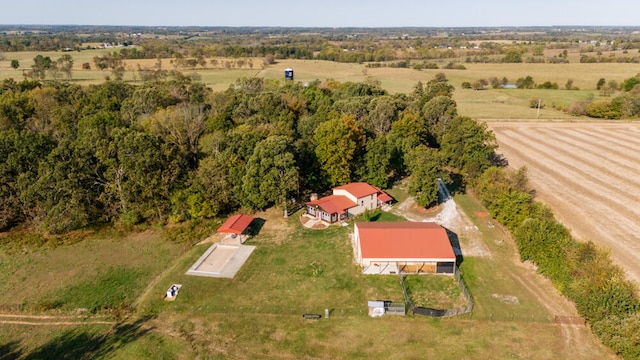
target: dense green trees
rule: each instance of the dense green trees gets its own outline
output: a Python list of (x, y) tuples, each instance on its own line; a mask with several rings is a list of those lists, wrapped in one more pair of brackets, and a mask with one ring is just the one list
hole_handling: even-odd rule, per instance
[(640, 78), (639, 76), (635, 76), (630, 78), (625, 79), (622, 85), (622, 90), (626, 92), (633, 90), (636, 85), (640, 84)]
[(516, 48), (509, 48), (504, 54), (504, 58), (503, 56), (502, 62), (507, 63), (521, 63), (522, 61), (522, 52), (520, 49)]
[(406, 160), (411, 176), (409, 184), (409, 193), (414, 196), (417, 204), (421, 206), (426, 207), (437, 203), (438, 199), (438, 178), (449, 179), (445, 170), (445, 162), (440, 152), (434, 148), (430, 148), (425, 145), (421, 144), (409, 152), (406, 157)]
[(314, 136), (316, 147), (315, 151), (322, 169), (326, 175), (331, 186), (335, 186), (351, 182), (354, 178), (358, 157), (362, 151), (365, 144), (366, 137), (363, 131), (355, 121), (354, 116), (345, 115), (339, 118), (332, 119), (322, 123), (317, 128)]
[(389, 187), (390, 178), (390, 174), (392, 170), (391, 157), (391, 151), (386, 137), (380, 137), (378, 138), (368, 138), (366, 146), (366, 152), (364, 156), (364, 161), (362, 165), (359, 169), (359, 178), (364, 181), (372, 185), (385, 189)]
[(162, 141), (159, 137), (126, 128), (116, 128), (111, 133), (109, 137), (100, 141), (97, 145), (96, 157), (105, 168), (99, 179), (102, 189), (100, 196), (106, 215), (111, 219), (120, 218), (124, 223), (135, 224), (148, 219), (154, 220), (167, 218), (169, 211), (169, 200), (172, 183), (178, 178), (179, 172), (175, 156), (170, 145)]
[(279, 135), (273, 135), (258, 143), (247, 163), (242, 181), (243, 185), (243, 200), (249, 208), (262, 209), (276, 204), (285, 206), (290, 194), (294, 194), (298, 191), (299, 175), (290, 141), (287, 137)]
[(444, 135), (450, 130), (451, 124), (457, 115), (457, 106), (454, 100), (449, 96), (444, 96), (440, 95), (433, 98), (426, 102), (422, 109), (422, 114), (424, 114), (426, 128), (428, 129), (435, 139), (437, 143), (441, 142)]
[(65, 139), (59, 142), (56, 148), (51, 151), (40, 163), (37, 180), (28, 187), (22, 194), (23, 198), (28, 201), (33, 213), (32, 218), (36, 225), (51, 233), (59, 233), (84, 227), (102, 218), (102, 207), (98, 199), (100, 191), (95, 181), (92, 171), (96, 169), (97, 164), (89, 144), (83, 144)]
[(149, 132), (163, 139), (165, 143), (173, 145), (178, 149), (181, 155), (187, 162), (187, 166), (191, 169), (196, 167), (198, 156), (198, 142), (205, 129), (207, 114), (204, 105), (184, 103), (179, 105), (165, 108), (157, 111), (145, 121), (147, 127)]
[(469, 119), (459, 117), (451, 96), (453, 88), (442, 75), (424, 85), (419, 84), (410, 95), (389, 95), (375, 82), (358, 83), (314, 82), (306, 85), (253, 78), (240, 80), (223, 92), (212, 93), (205, 86), (182, 74), (172, 73), (168, 77), (134, 86), (117, 80), (84, 87), (62, 82), (4, 81), (0, 87), (0, 193), (0, 228), (5, 229), (24, 223), (49, 232), (62, 232), (94, 224), (180, 221), (225, 215), (241, 206), (252, 209), (284, 205), (289, 199), (309, 191), (321, 191), (351, 181), (366, 181), (384, 189), (403, 176), (412, 175), (411, 192), (426, 206), (437, 200), (436, 177), (448, 178), (450, 171), (472, 176), (490, 163), (493, 148), (491, 132)]
[(32, 133), (25, 130), (19, 131), (13, 129), (0, 132), (0, 230), (3, 230), (26, 220), (33, 216), (33, 200), (27, 194), (27, 189), (38, 180), (39, 170), (39, 165), (47, 156), (54, 146), (53, 141), (45, 135)]
[(447, 159), (447, 163), (460, 170), (461, 173), (473, 179), (485, 171), (492, 163), (492, 157), (497, 146), (494, 135), (487, 128), (486, 123), (480, 123), (470, 118), (458, 116), (452, 122), (449, 131), (445, 133), (442, 137), (441, 149), (445, 158)]

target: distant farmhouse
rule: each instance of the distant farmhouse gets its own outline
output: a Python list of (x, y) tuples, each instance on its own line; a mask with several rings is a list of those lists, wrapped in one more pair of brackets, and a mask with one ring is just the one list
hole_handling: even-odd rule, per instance
[(454, 274), (456, 263), (456, 258), (446, 230), (438, 224), (431, 222), (355, 222), (354, 227), (353, 242), (356, 263), (362, 266), (362, 274), (397, 274), (398, 272), (419, 274), (421, 273)]
[(307, 214), (315, 217), (320, 220), (330, 223), (334, 223), (362, 213), (366, 210), (373, 210), (391, 202), (392, 198), (380, 189), (365, 182), (355, 182), (333, 188), (332, 195), (324, 197), (318, 199), (317, 196), (312, 196), (311, 201), (306, 203), (307, 209)]

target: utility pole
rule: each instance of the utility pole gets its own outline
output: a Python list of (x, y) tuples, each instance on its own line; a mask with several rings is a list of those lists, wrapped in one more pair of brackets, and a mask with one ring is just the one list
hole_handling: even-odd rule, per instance
[(541, 105), (541, 98), (538, 99), (537, 112), (537, 118), (539, 118), (540, 109)]

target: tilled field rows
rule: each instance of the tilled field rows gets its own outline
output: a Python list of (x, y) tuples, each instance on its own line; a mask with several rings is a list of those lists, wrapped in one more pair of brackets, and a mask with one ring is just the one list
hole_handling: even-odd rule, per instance
[(536, 190), (538, 199), (550, 205), (556, 215), (578, 238), (591, 240), (605, 248), (611, 249), (612, 258), (625, 269), (629, 277), (640, 284), (640, 124), (630, 123), (621, 124), (579, 123), (540, 123), (490, 122), (489, 126), (495, 133), (500, 147), (497, 152), (504, 154), (513, 168), (527, 167), (531, 184)]

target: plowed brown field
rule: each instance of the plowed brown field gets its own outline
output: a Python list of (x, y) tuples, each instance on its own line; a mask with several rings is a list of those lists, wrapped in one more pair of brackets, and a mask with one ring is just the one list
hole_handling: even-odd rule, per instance
[(508, 160), (511, 167), (527, 166), (530, 182), (537, 193), (537, 199), (546, 203), (552, 208), (557, 218), (567, 226), (578, 239), (590, 240), (611, 251), (611, 256), (627, 273), (630, 278), (640, 284), (640, 123), (558, 123), (488, 122), (489, 128), (494, 131), (499, 145), (498, 153), (502, 153)]

